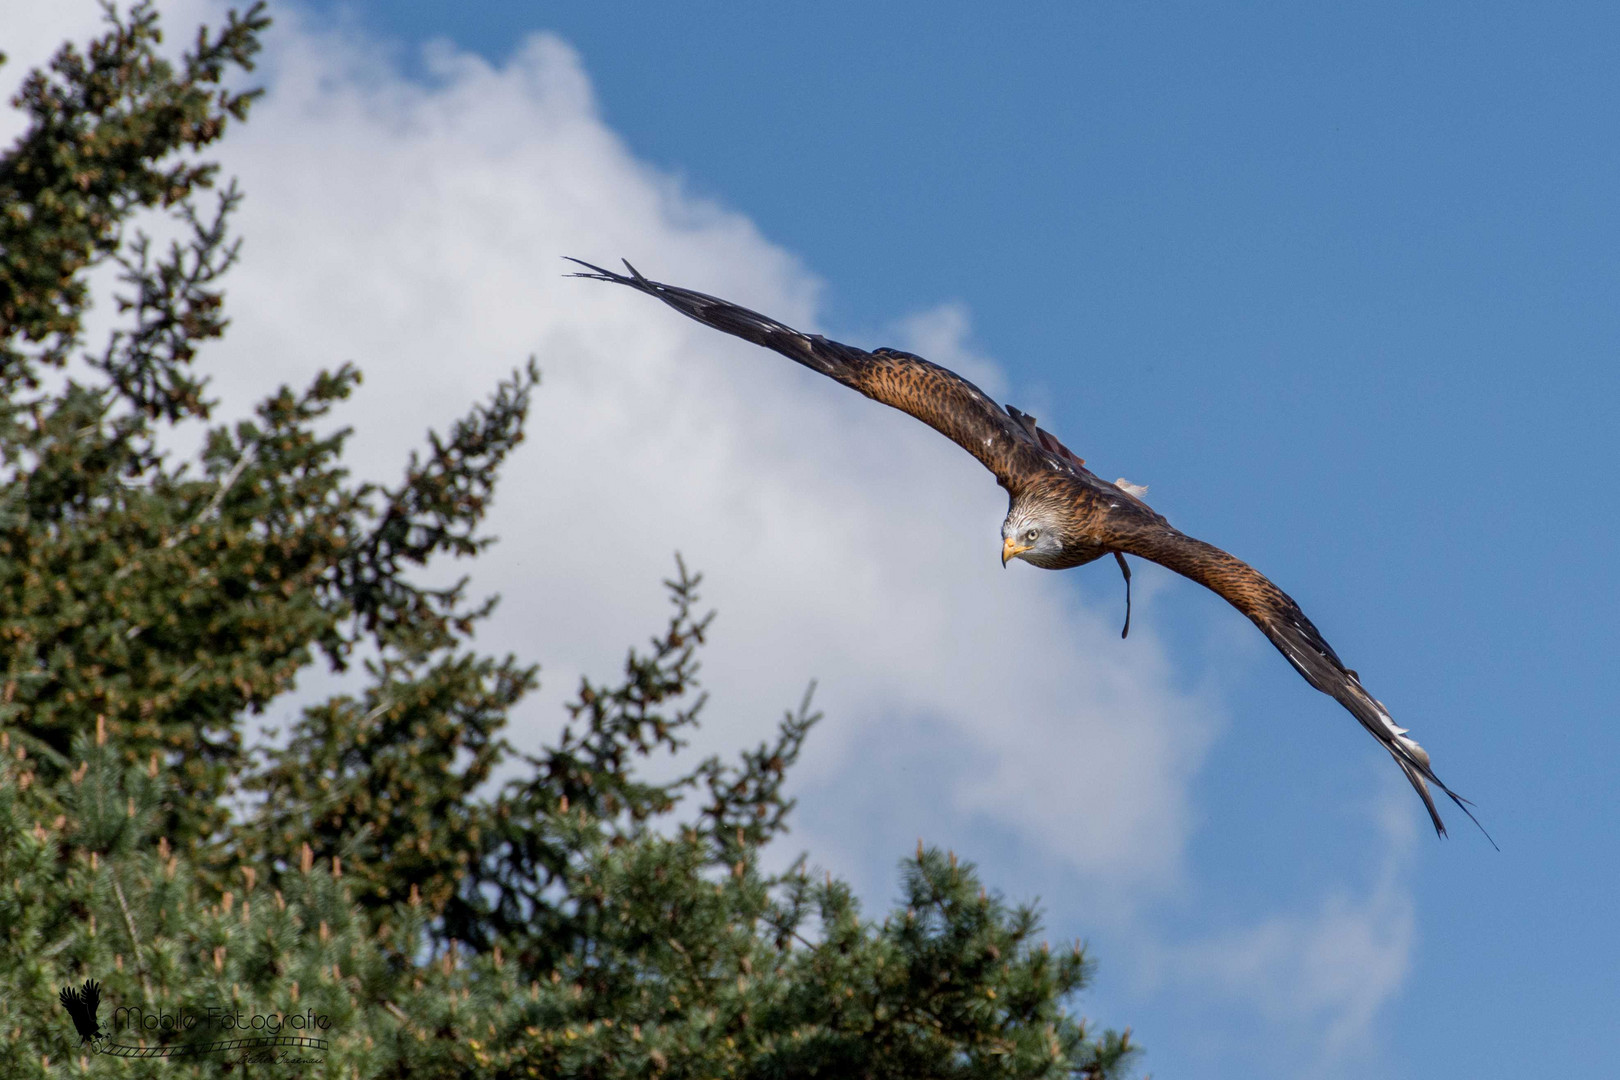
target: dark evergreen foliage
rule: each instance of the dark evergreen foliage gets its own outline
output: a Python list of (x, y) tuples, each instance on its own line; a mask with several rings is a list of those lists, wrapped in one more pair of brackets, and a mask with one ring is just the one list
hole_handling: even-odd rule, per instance
[[(730, 762), (710, 757), (662, 784), (643, 776), (642, 758), (679, 753), (705, 702), (696, 677), (707, 625), (695, 575), (678, 563), (669, 622), (611, 683), (583, 682), (556, 744), (519, 751), (503, 735), (508, 712), (537, 682), (534, 665), (477, 653), (470, 634), (494, 603), (416, 584), (410, 575), (441, 556), (476, 556), (502, 461), (519, 441), (538, 374), (531, 362), (407, 464), (395, 487), (354, 482), (341, 466), (347, 431), (321, 433), (360, 375), (346, 367), (265, 399), (250, 418), (213, 427), (197, 460), (178, 460), (158, 447), (170, 424), (211, 417), (197, 350), (226, 329), (220, 280), (239, 254), (229, 221), (241, 195), (197, 155), (247, 115), (255, 91), (235, 89), (269, 23), (260, 5), (199, 36), (177, 64), (161, 59), (157, 13), (146, 3), (108, 14), (107, 31), (83, 52), (68, 46), (18, 96), (30, 128), (0, 159), (0, 948), (0, 1076), (217, 1074), (218, 1056), (113, 1062), (93, 1053), (114, 1043), (196, 1047), (220, 1030), (132, 1031), (113, 1021), (117, 1007), (206, 1016), (209, 1007), (326, 1018), (323, 1076), (1115, 1077), (1132, 1049), (1066, 1011), (1088, 972), (1081, 948), (1047, 949), (1032, 910), (1008, 907), (952, 856), (921, 847), (904, 865), (904, 904), (880, 921), (863, 918), (847, 886), (804, 867), (766, 874), (759, 852), (787, 828), (784, 780), (816, 718), (808, 696), (763, 743)], [(287, 734), (256, 753), (244, 749), (244, 728), (313, 663), (344, 670), (364, 655), (364, 690), (308, 707)], [(98, 350), (82, 341), (88, 270), (111, 259), (120, 266), (119, 327)], [(160, 251), (140, 229), (158, 219), (184, 238)]]

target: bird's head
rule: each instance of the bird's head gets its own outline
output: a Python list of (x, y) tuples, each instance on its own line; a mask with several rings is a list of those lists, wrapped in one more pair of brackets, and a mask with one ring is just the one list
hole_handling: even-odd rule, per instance
[(1003, 548), (1002, 560), (1004, 567), (1012, 558), (1019, 558), (1038, 566), (1053, 568), (1064, 565), (1063, 556), (1062, 524), (1053, 507), (1037, 502), (1025, 504), (1014, 503), (1002, 525)]

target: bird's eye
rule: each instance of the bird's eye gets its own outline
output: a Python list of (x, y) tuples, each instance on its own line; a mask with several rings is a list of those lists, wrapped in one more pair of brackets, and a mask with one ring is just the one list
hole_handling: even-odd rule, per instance
[(1031, 529), (1026, 532), (1025, 537), (1026, 540), (1032, 543), (1036, 540), (1038, 534), (1036, 529)]

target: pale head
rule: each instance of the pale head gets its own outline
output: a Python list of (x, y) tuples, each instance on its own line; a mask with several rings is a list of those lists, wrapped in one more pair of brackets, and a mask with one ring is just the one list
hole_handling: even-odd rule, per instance
[(1056, 569), (1069, 563), (1065, 557), (1062, 521), (1052, 505), (1041, 502), (1018, 502), (1014, 501), (1002, 526), (1003, 547), (1002, 560), (1004, 567), (1012, 558), (1018, 558), (1037, 566)]

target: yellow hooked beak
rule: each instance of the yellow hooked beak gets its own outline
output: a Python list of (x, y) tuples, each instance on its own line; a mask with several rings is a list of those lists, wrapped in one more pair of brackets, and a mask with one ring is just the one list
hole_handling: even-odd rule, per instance
[(1008, 538), (1004, 540), (1002, 560), (1004, 568), (1011, 559), (1030, 549), (1030, 545), (1019, 545), (1014, 538)]

